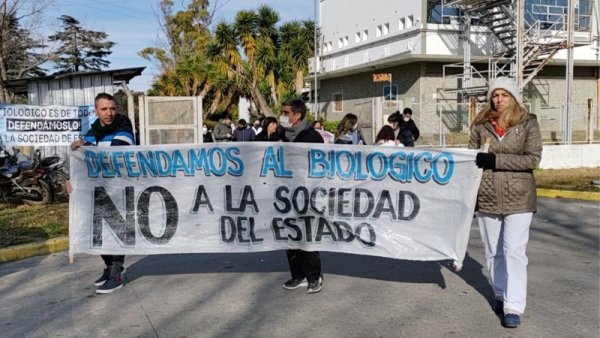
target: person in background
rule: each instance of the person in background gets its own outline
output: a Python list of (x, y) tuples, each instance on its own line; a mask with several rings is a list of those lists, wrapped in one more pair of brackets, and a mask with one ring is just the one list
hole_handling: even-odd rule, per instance
[(321, 121), (320, 120), (316, 120), (311, 123), (313, 124), (311, 124), (314, 129), (319, 130), (323, 130), (323, 126)]
[(526, 306), (527, 272), (528, 259), (526, 255), (526, 249), (532, 217), (537, 207), (535, 178), (533, 172), (540, 162), (542, 151), (542, 140), (539, 126), (536, 116), (527, 112), (524, 107), (516, 82), (511, 78), (501, 77), (494, 80), (490, 86), (487, 95), (487, 104), (475, 118), (472, 124), (469, 142), (469, 149), (481, 149), (490, 140), (487, 149), (476, 155), (476, 165), (484, 170), (477, 197), (476, 214), (485, 251), (489, 280), (496, 299), (494, 306), (496, 313), (503, 315), (503, 326), (510, 328), (518, 327), (521, 323), (521, 318)]
[(388, 146), (395, 146), (404, 147), (404, 145), (398, 141), (397, 141), (395, 137), (393, 128), (388, 125), (384, 125), (381, 129), (376, 136), (375, 145)]
[(312, 122), (311, 126), (315, 129), (315, 131), (319, 132), (323, 138), (325, 143), (334, 143), (335, 138), (334, 134), (324, 129), (322, 122), (318, 120)]
[[(299, 249), (288, 249), (286, 253), (291, 274), (291, 278), (283, 284), (283, 288), (290, 290), (298, 288), (303, 286), (307, 286), (307, 293), (315, 293), (321, 291), (323, 279), (320, 256), (319, 251), (306, 251)], [(285, 137), (289, 142), (312, 143), (324, 143), (323, 139), (319, 133), (307, 123), (304, 119), (306, 115), (306, 107), (303, 101), (298, 99), (293, 99), (283, 103), (280, 119), (280, 123), (285, 132)]]
[[(78, 149), (82, 146), (122, 146), (135, 145), (135, 141), (131, 122), (128, 117), (117, 113), (117, 107), (115, 98), (111, 95), (106, 93), (99, 93), (95, 99), (95, 110), (98, 117), (84, 137), (84, 140), (77, 140), (71, 143), (70, 148), (74, 151)], [(124, 261), (125, 255), (101, 255), (105, 265), (102, 275), (93, 283), (97, 287), (96, 293), (104, 294), (111, 293), (123, 286)], [(67, 190), (69, 193), (73, 190), (69, 181), (67, 184)]]
[(203, 124), (202, 133), (203, 131), (203, 142), (206, 143), (210, 143), (214, 142), (213, 136), (207, 125), (208, 124)]
[(341, 144), (367, 144), (358, 126), (358, 119), (356, 115), (349, 113), (344, 116), (339, 125), (337, 133), (336, 132), (334, 143)]
[(261, 118), (257, 119), (256, 119), (253, 124), (252, 129), (255, 133), (255, 135), (258, 135), (262, 130), (263, 129), (261, 125), (263, 119)]
[(396, 139), (406, 147), (414, 147), (414, 137), (410, 131), (404, 127), (403, 120), (401, 116), (399, 111), (398, 111), (388, 117), (388, 122), (393, 129), (395, 134)]
[(413, 119), (412, 118), (413, 113), (411, 108), (404, 108), (403, 111), (403, 126), (410, 131), (413, 136), (413, 142), (417, 141), (420, 135), (420, 132)]
[(213, 135), (216, 142), (230, 142), (233, 138), (231, 127), (231, 115), (227, 115), (216, 124), (213, 131)]
[(243, 118), (238, 121), (238, 127), (234, 130), (233, 135), (233, 141), (242, 142), (250, 141), (254, 141), (256, 136), (256, 135), (252, 129), (248, 127), (246, 122)]
[(279, 127), (277, 119), (273, 117), (267, 117), (263, 119), (263, 123), (261, 129), (263, 130), (256, 136), (255, 141), (271, 141), (269, 142), (285, 141), (284, 137), (282, 133), (279, 129)]

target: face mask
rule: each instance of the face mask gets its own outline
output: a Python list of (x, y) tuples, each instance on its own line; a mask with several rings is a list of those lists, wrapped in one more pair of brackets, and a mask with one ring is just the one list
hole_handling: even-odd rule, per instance
[(408, 122), (410, 119), (410, 117), (406, 116), (402, 119), (406, 122)]
[(289, 121), (289, 117), (287, 116), (281, 115), (280, 118), (280, 124), (283, 128), (287, 128), (291, 127), (291, 123)]
[(202, 130), (203, 131), (203, 135), (206, 135), (208, 131), (209, 130), (205, 127), (203, 127)]

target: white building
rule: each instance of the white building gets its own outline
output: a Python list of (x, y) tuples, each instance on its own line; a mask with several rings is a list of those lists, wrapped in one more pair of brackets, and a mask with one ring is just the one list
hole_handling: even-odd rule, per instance
[[(478, 96), (484, 91), (488, 80), (498, 75), (515, 75), (517, 18), (514, 13), (517, 0), (490, 0), (486, 1), (458, 0), (432, 1), (410, 0), (397, 1), (385, 0), (362, 1), (320, 0), (318, 24), (320, 28), (319, 54), (317, 68), (319, 114), (330, 120), (340, 120), (345, 113), (357, 114), (366, 135), (373, 134), (382, 126), (388, 113), (410, 107), (424, 137), (420, 144), (464, 144), (468, 127), (468, 96)], [(566, 39), (567, 0), (524, 0), (524, 15), (527, 29), (523, 63), (524, 95), (532, 112), (538, 115), (546, 142), (561, 142), (565, 97), (567, 51), (564, 47)], [(598, 32), (598, 3), (580, 0), (576, 4), (573, 97), (573, 142), (585, 141), (588, 136), (588, 100), (590, 100), (594, 132), (598, 127), (597, 103), (600, 95), (600, 67)], [(540, 48), (541, 41), (545, 41), (545, 46), (555, 45), (551, 51), (539, 52), (528, 61), (526, 56)], [(391, 74), (392, 83), (373, 82), (373, 74)], [(310, 72), (314, 74), (313, 60), (309, 60)], [(464, 19), (471, 12), (471, 18)]]

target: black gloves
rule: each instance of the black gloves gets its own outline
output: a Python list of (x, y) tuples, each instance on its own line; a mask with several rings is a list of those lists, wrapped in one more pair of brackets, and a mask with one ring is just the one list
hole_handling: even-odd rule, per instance
[(481, 153), (481, 152), (476, 154), (476, 163), (477, 167), (484, 169), (495, 169), (496, 165), (495, 164), (496, 155), (492, 153)]

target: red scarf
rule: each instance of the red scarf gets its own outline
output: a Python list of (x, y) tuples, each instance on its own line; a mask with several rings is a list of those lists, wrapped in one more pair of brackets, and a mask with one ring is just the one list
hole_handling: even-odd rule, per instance
[(499, 137), (503, 137), (506, 132), (506, 130), (502, 129), (502, 127), (498, 124), (497, 119), (490, 119), (490, 123), (494, 126), (496, 132)]

